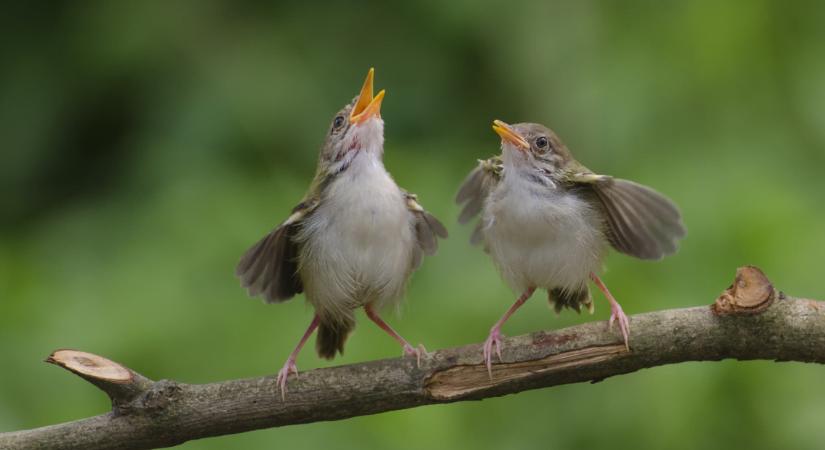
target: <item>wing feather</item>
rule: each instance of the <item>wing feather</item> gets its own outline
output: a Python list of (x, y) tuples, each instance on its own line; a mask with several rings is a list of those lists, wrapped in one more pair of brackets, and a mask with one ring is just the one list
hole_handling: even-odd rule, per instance
[(623, 253), (643, 259), (659, 259), (676, 251), (679, 240), (685, 236), (686, 232), (679, 210), (673, 202), (663, 195), (648, 187), (626, 180), (588, 173), (581, 173), (571, 177), (572, 182), (588, 187), (594, 191), (605, 213), (608, 230), (608, 240), (615, 249)]
[(290, 217), (282, 224), (270, 232), (246, 251), (241, 258), (236, 268), (235, 274), (240, 280), (242, 287), (246, 288), (250, 296), (261, 296), (268, 303), (277, 303), (285, 301), (299, 293), (303, 292), (303, 285), (297, 270), (298, 245), (293, 238), (300, 228), (302, 222), (314, 208), (315, 204), (304, 202), (297, 206)]
[[(485, 160), (479, 160), (478, 166), (471, 171), (462, 184), (456, 196), (456, 203), (463, 207), (458, 220), (462, 225), (480, 214), (484, 207), (484, 203), (491, 192), (499, 182), (502, 176), (503, 164), (500, 157), (496, 156)], [(479, 222), (474, 229), (471, 239), (473, 245), (480, 243), (483, 239), (481, 223)]]
[(422, 258), (422, 253), (429, 256), (436, 253), (438, 246), (438, 238), (447, 238), (448, 234), (447, 230), (441, 222), (421, 206), (415, 194), (404, 192), (408, 210), (412, 213), (417, 245), (413, 257), (413, 267), (418, 268)]

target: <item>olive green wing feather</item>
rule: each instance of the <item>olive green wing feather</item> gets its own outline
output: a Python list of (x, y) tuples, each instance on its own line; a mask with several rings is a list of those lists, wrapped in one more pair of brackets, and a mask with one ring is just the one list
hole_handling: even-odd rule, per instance
[(297, 270), (298, 266), (298, 245), (294, 239), (303, 222), (317, 205), (317, 201), (305, 201), (295, 207), (287, 220), (266, 235), (245, 252), (236, 267), (235, 275), (240, 279), (241, 286), (247, 289), (249, 296), (260, 296), (268, 303), (279, 303), (287, 300), (299, 293), (303, 292), (303, 285)]
[(675, 204), (665, 196), (648, 187), (631, 181), (595, 174), (581, 167), (579, 171), (568, 174), (567, 179), (572, 183), (592, 191), (605, 213), (608, 239), (612, 246), (620, 252), (643, 259), (660, 259), (675, 252), (678, 248), (679, 240), (686, 235), (686, 229), (682, 221), (681, 213)]
[[(485, 160), (479, 160), (478, 166), (470, 172), (462, 184), (456, 196), (455, 202), (463, 207), (458, 220), (462, 225), (468, 222), (481, 213), (486, 199), (501, 179), (503, 171), (503, 163), (498, 155)], [(479, 220), (471, 237), (471, 243), (476, 244), (482, 241), (481, 229), (482, 225)]]
[(414, 262), (413, 267), (417, 268), (421, 261), (422, 255), (426, 255), (430, 256), (436, 253), (438, 246), (438, 237), (443, 239), (448, 237), (448, 232), (442, 223), (430, 213), (426, 211), (418, 201), (417, 195), (403, 191), (407, 208), (412, 213), (417, 246), (414, 252)]

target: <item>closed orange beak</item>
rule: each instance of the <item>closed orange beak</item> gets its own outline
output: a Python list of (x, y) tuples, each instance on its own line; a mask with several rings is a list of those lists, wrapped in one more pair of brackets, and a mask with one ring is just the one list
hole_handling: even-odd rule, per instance
[(529, 143), (521, 136), (508, 124), (500, 120), (497, 119), (493, 121), (492, 129), (502, 138), (503, 143), (505, 141), (524, 151), (528, 150), (530, 147)]

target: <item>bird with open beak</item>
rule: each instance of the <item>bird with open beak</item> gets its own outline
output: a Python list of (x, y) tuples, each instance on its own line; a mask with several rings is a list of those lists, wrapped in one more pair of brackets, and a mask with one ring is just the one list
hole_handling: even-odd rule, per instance
[(620, 252), (642, 259), (659, 259), (676, 251), (679, 241), (686, 233), (679, 210), (669, 199), (649, 188), (633, 182), (594, 173), (574, 159), (570, 151), (553, 131), (539, 124), (523, 123), (511, 125), (496, 119), (492, 128), (501, 138), (502, 155), (482, 161), (468, 176), (457, 194), (456, 201), (464, 206), (458, 221), (465, 223), (478, 214), (480, 219), (471, 238), (473, 243), (482, 243), (507, 283), (521, 295), (491, 329), (483, 347), (483, 357), (492, 378), (492, 352), (501, 360), (501, 327), (512, 314), (529, 299), (536, 289), (545, 289), (557, 312), (565, 306), (579, 311), (583, 305), (592, 313), (593, 305), (587, 282), (591, 279), (609, 301), (611, 309), (609, 327), (617, 321), (625, 346), (629, 348), (630, 322), (621, 307), (598, 276), (609, 244)]
[(382, 320), (378, 313), (382, 308), (398, 305), (410, 275), (419, 265), (424, 255), (435, 254), (438, 239), (448, 236), (445, 227), (418, 203), (416, 196), (399, 188), (383, 165), (384, 123), (379, 113), (385, 90), (373, 96), (374, 69), (370, 69), (359, 95), (334, 116), (319, 157), (316, 175), (305, 197), (293, 210), (289, 218), (266, 235), (243, 255), (236, 269), (236, 274), (251, 296), (260, 296), (268, 303), (283, 302), (302, 292), (316, 312), (307, 330), (276, 377), (283, 398), (289, 374), (298, 372), (295, 361), (302, 347), (317, 328), (316, 348), (320, 357), (330, 359), (343, 352), (345, 341), (355, 325), (355, 310), (363, 307), (368, 318), (399, 342), (405, 355), (415, 357), (418, 363), (426, 351), (423, 346), (414, 347)]

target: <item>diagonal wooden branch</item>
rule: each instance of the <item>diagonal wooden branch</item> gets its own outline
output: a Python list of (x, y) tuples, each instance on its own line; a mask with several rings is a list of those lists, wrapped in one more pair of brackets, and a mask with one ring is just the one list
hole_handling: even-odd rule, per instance
[(490, 397), (563, 384), (598, 380), (651, 367), (687, 361), (712, 361), (730, 358), (745, 360), (760, 359), (825, 363), (825, 302), (791, 298), (776, 292), (765, 276), (753, 266), (739, 269), (733, 285), (710, 306), (660, 311), (632, 316), (631, 350), (627, 352), (617, 334), (606, 329), (605, 322), (594, 322), (550, 332), (538, 332), (504, 340), (503, 361), (494, 365), (492, 381), (488, 376), (478, 344), (437, 351), (418, 368), (412, 359), (390, 359), (310, 371), (290, 380), (286, 401), (281, 401), (273, 376), (195, 385), (166, 380), (151, 381), (105, 358), (80, 352), (60, 350), (54, 353), (49, 360), (70, 370), (104, 390), (114, 400), (112, 413), (43, 428), (0, 434), (0, 449), (140, 449), (172, 446), (193, 439), (294, 424), (340, 419), (432, 404)]

